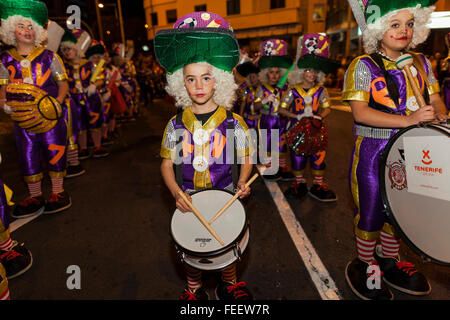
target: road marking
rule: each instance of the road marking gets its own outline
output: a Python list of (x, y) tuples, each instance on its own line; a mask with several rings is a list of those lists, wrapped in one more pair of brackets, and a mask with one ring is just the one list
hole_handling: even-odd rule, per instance
[(11, 233), (17, 230), (21, 227), (35, 219), (41, 215), (42, 213), (26, 218), (20, 219), (18, 219), (10, 223), (9, 227), (10, 229), (10, 233)]
[[(296, 218), (295, 215), (281, 190), (276, 182), (263, 179), (274, 201), (291, 238), (308, 271), (315, 286), (323, 300), (341, 300), (342, 298), (334, 281), (329, 274), (299, 222)], [(258, 169), (261, 175), (264, 170), (265, 169), (258, 165)]]

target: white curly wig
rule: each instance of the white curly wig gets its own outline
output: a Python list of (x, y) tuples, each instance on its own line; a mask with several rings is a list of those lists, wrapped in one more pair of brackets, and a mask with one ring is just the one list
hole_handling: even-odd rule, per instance
[(427, 26), (427, 24), (435, 7), (433, 6), (422, 8), (419, 4), (418, 6), (411, 8), (400, 9), (390, 12), (377, 20), (373, 23), (367, 25), (367, 28), (363, 31), (362, 36), (364, 48), (367, 54), (371, 54), (380, 49), (380, 44), (385, 32), (389, 30), (390, 26), (389, 22), (391, 18), (403, 10), (408, 10), (413, 14), (415, 22), (414, 23), (414, 30), (413, 39), (406, 49), (406, 50), (410, 50), (418, 46), (426, 40), (431, 30)]
[[(261, 70), (258, 75), (260, 82), (265, 83), (269, 82), (268, 81), (267, 75), (269, 71), (272, 68), (264, 68), (266, 69), (261, 69)], [(280, 70), (280, 79), (283, 77), (288, 70), (285, 68), (279, 68)], [(276, 68), (275, 66), (274, 68)]]
[(15, 46), (17, 45), (16, 40), (15, 34), (15, 30), (18, 24), (25, 21), (30, 22), (35, 32), (35, 45), (38, 46), (44, 43), (47, 39), (47, 30), (29, 18), (24, 17), (19, 15), (9, 16), (6, 20), (1, 19), (1, 23), (0, 30), (1, 39), (5, 44)]
[[(287, 80), (289, 85), (292, 86), (303, 83), (304, 78), (303, 77), (305, 70), (306, 69), (300, 69), (296, 66), (288, 75)], [(325, 81), (326, 75), (323, 71), (318, 71), (317, 76), (315, 83), (317, 85), (323, 85), (324, 81)]]
[[(215, 81), (214, 88), (213, 101), (217, 104), (228, 109), (231, 109), (236, 98), (236, 91), (238, 87), (235, 81), (232, 73), (217, 68), (206, 62), (198, 62), (201, 64), (211, 66), (211, 74)], [(186, 89), (184, 79), (184, 67), (171, 74), (167, 74), (167, 85), (165, 88), (168, 94), (174, 98), (176, 106), (180, 107), (184, 109), (187, 107), (192, 105), (192, 101)]]

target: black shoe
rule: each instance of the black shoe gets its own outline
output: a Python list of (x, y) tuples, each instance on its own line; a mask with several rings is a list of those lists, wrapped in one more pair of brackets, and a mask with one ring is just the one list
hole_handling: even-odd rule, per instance
[(291, 181), (295, 180), (295, 175), (287, 168), (285, 169), (281, 169), (281, 171), (280, 175), (281, 181)]
[(29, 197), (24, 200), (15, 206), (14, 210), (11, 214), (12, 217), (17, 218), (24, 218), (36, 215), (42, 213), (44, 209), (45, 205), (45, 201), (42, 195), (38, 197)]
[(108, 138), (102, 138), (102, 146), (108, 146), (113, 144), (114, 143), (113, 140), (112, 140), (107, 137)]
[(97, 147), (99, 148), (94, 149), (93, 156), (95, 158), (101, 158), (109, 156), (110, 154), (106, 149), (102, 147)]
[(6, 271), (6, 276), (8, 280), (16, 277), (24, 273), (32, 266), (33, 260), (31, 252), (22, 245), (24, 244), (18, 245), (16, 241), (14, 246), (8, 250), (0, 250), (0, 262), (4, 267)]
[(188, 289), (185, 289), (182, 293), (179, 298), (181, 300), (209, 300), (209, 296), (207, 292), (201, 287), (200, 288), (194, 291), (194, 292)]
[(89, 158), (90, 156), (90, 154), (88, 150), (86, 149), (81, 149), (78, 154), (79, 161), (80, 160), (84, 160)]
[(368, 277), (371, 276), (367, 274), (368, 269), (370, 265), (368, 263), (364, 262), (357, 258), (347, 264), (345, 271), (345, 277), (348, 284), (355, 295), (364, 300), (393, 300), (393, 296), (392, 292), (388, 289), (386, 285), (380, 275), (380, 284), (379, 289), (375, 288), (369, 288), (368, 283)]
[(294, 182), (290, 188), (286, 190), (284, 194), (287, 198), (292, 199), (301, 199), (305, 197), (308, 192), (307, 184), (305, 183), (300, 183)]
[(65, 178), (71, 178), (79, 176), (85, 173), (86, 172), (85, 169), (80, 164), (76, 165), (68, 165), (66, 170), (66, 174)]
[(263, 178), (269, 180), (273, 180), (275, 181), (280, 179), (281, 177), (281, 168), (279, 168), (277, 172), (275, 174), (269, 175), (265, 175), (264, 173)]
[(375, 253), (375, 258), (380, 266), (380, 268), (383, 273), (383, 279), (388, 285), (402, 292), (413, 295), (428, 295), (431, 291), (431, 286), (423, 274), (419, 272), (413, 264), (399, 260), (398, 258), (386, 257), (382, 255), (382, 246), (377, 246)]
[(328, 189), (328, 188), (327, 184), (323, 183), (321, 185), (317, 184), (314, 184), (309, 191), (309, 195), (318, 200), (322, 202), (330, 202), (337, 201), (337, 197), (335, 193), (332, 190)]
[(57, 194), (53, 193), (50, 198), (47, 202), (45, 206), (44, 214), (51, 214), (60, 212), (67, 209), (71, 207), (72, 203), (71, 204), (71, 199), (67, 192), (63, 190), (63, 192)]
[(222, 281), (216, 288), (215, 293), (218, 300), (230, 301), (241, 300), (253, 300), (252, 295), (248, 289), (245, 282), (239, 282), (235, 284), (230, 283)]

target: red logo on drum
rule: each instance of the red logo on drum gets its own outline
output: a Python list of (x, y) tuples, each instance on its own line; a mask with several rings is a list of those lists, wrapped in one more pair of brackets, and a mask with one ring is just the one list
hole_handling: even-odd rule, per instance
[(405, 167), (404, 165), (399, 162), (395, 162), (388, 165), (387, 166), (389, 170), (388, 175), (389, 178), (391, 182), (391, 189), (396, 188), (394, 189), (401, 190), (407, 188), (406, 172)]
[[(423, 156), (422, 163), (426, 165), (431, 165), (432, 163), (432, 161), (430, 155), (429, 156), (430, 150), (422, 150)], [(425, 161), (427, 159), (430, 161)]]

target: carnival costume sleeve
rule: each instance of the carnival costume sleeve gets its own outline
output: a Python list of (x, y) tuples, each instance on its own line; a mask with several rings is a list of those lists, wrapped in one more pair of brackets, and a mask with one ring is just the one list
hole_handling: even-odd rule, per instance
[(62, 60), (55, 52), (54, 54), (53, 60), (50, 67), (50, 68), (52, 72), (52, 75), (55, 81), (63, 81), (68, 80), (68, 76)]
[(357, 101), (370, 102), (370, 96), (371, 74), (369, 69), (364, 62), (363, 62), (358, 58), (353, 60), (345, 74), (344, 83), (344, 88), (342, 97), (342, 101), (348, 105), (348, 101)]

